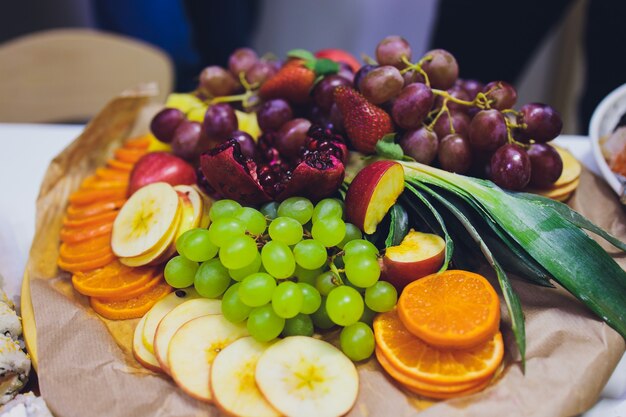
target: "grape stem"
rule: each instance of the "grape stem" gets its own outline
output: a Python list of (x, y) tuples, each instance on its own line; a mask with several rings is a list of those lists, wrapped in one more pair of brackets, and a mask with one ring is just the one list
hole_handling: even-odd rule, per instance
[(529, 149), (531, 144), (526, 144), (515, 140), (512, 134), (513, 129), (520, 128), (525, 129), (527, 124), (523, 123), (521, 125), (514, 122), (505, 117), (505, 122), (507, 129), (507, 140), (509, 144), (514, 144), (519, 146), (525, 149)]
[(245, 110), (247, 110), (255, 106), (258, 102), (258, 96), (256, 95), (256, 91), (259, 87), (259, 83), (249, 84), (245, 77), (245, 73), (241, 72), (239, 75), (240, 82), (245, 89), (245, 93), (241, 94), (226, 96), (215, 97), (210, 99), (206, 101), (207, 105), (212, 105), (220, 103), (237, 102), (241, 102)]
[(428, 75), (422, 68), (423, 63), (427, 62), (433, 59), (433, 55), (426, 55), (420, 59), (417, 63), (411, 63), (406, 56), (407, 55), (402, 55), (401, 59), (403, 63), (407, 65), (406, 68), (402, 69), (400, 72), (402, 75), (411, 70), (415, 70), (423, 76), (425, 81), (424, 84), (430, 87), (430, 81)]
[(455, 134), (456, 133), (453, 125), (452, 117), (450, 111), (447, 106), (448, 98), (445, 98), (444, 100), (441, 108), (436, 115), (429, 125), (427, 127), (428, 130), (431, 131), (433, 130), (436, 123), (441, 116), (444, 112), (448, 114), (448, 122), (449, 120), (451, 134)]

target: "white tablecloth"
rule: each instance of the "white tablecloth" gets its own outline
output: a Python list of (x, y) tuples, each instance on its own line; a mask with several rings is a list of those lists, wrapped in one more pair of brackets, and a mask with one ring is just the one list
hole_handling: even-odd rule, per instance
[[(50, 161), (81, 133), (83, 125), (10, 124), (0, 123), (0, 191), (5, 193), (0, 199), (0, 276), (4, 278), (0, 283), (11, 299), (19, 303), (19, 294), (23, 271), (27, 258), (34, 232), (35, 204), (41, 182)], [(626, 354), (604, 389), (602, 400), (591, 410), (583, 417), (626, 417)], [(557, 143), (568, 149), (591, 171), (598, 173), (598, 168), (592, 156), (588, 137), (564, 135), (557, 139)]]

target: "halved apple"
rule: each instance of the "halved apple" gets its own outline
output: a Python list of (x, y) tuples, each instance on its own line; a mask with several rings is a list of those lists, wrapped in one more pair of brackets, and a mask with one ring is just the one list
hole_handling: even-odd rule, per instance
[(168, 374), (170, 374), (169, 365), (167, 358), (169, 346), (171, 339), (175, 333), (182, 325), (191, 320), (198, 317), (211, 314), (221, 314), (221, 301), (215, 299), (198, 298), (188, 300), (177, 306), (167, 313), (158, 324), (154, 338), (153, 346), (156, 358), (162, 369)]
[(402, 165), (393, 161), (385, 160), (375, 162), (362, 169), (355, 177), (350, 185), (345, 198), (346, 213), (348, 221), (352, 223), (368, 234), (374, 233), (378, 225), (404, 189), (404, 171)]
[(213, 397), (211, 391), (211, 366), (217, 354), (228, 345), (238, 339), (248, 335), (246, 325), (242, 323), (236, 324), (230, 322), (220, 314), (203, 316), (190, 320), (176, 331), (169, 344), (168, 359), (171, 374), (174, 380), (187, 394), (201, 401), (211, 402)]
[(278, 417), (282, 415), (268, 402), (260, 391), (255, 380), (255, 371), (257, 362), (260, 357), (271, 344), (258, 342), (253, 337), (249, 336), (237, 340), (225, 348), (216, 356), (211, 369), (211, 385), (214, 402), (223, 411), (229, 415), (245, 417), (249, 416), (266, 417)]
[(153, 306), (144, 317), (145, 323), (142, 333), (142, 338), (143, 344), (150, 353), (154, 354), (154, 348), (153, 344), (156, 331), (161, 319), (172, 310), (179, 305), (191, 299), (199, 298), (200, 296), (193, 287), (190, 287), (185, 289), (179, 289), (171, 293), (164, 297), (156, 303)]
[(145, 324), (145, 316), (141, 319), (140, 319), (135, 329), (133, 340), (133, 345), (132, 347), (133, 355), (138, 362), (144, 367), (150, 370), (157, 372), (162, 372), (161, 368), (156, 358), (151, 352), (147, 350), (142, 341), (142, 334)]
[(439, 235), (419, 232), (411, 229), (409, 232), (398, 246), (393, 246), (386, 249), (383, 259), (383, 277), (400, 291), (409, 283), (430, 274), (437, 272), (441, 267), (445, 258), (445, 241)]

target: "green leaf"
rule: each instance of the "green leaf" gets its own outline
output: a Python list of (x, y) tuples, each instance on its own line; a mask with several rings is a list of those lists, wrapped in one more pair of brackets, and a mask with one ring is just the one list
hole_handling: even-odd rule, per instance
[(314, 72), (319, 75), (326, 75), (335, 74), (339, 71), (340, 67), (338, 63), (328, 59), (322, 58), (315, 61)]
[(385, 243), (386, 248), (399, 245), (408, 232), (409, 230), (409, 221), (407, 212), (400, 203), (396, 202), (389, 211), (390, 221), (389, 231)]
[[(445, 245), (445, 255), (444, 262), (439, 272), (445, 271), (448, 267), (450, 261), (453, 255), (454, 249), (454, 243), (447, 230), (446, 225), (443, 219), (440, 214), (427, 198), (426, 198), (408, 182), (405, 183), (406, 188), (414, 194), (431, 212), (439, 224), (444, 234)], [(418, 183), (414, 184), (418, 186)]]
[(506, 274), (492, 253), (470, 221), (455, 205), (425, 185), (418, 182), (414, 184), (435, 199), (442, 205), (449, 210), (451, 214), (459, 220), (469, 234), (479, 246), (483, 254), (496, 273), (497, 278), (503, 294), (512, 323), (512, 328), (522, 361), (522, 369), (525, 369), (525, 327), (523, 313), (519, 298), (513, 289)]
[(315, 61), (316, 59), (314, 55), (309, 51), (304, 49), (293, 49), (287, 53), (287, 56), (291, 58), (297, 58), (302, 59), (306, 61)]
[(565, 204), (539, 195), (526, 193), (517, 193), (516, 196), (526, 199), (550, 209), (554, 210), (564, 218), (573, 224), (581, 228), (592, 232), (601, 237), (614, 246), (622, 251), (626, 251), (626, 244), (600, 227), (594, 224), (586, 218)]
[(385, 158), (390, 159), (400, 160), (404, 157), (404, 153), (402, 149), (399, 145), (395, 143), (395, 133), (391, 133), (382, 137), (376, 144), (375, 150), (377, 154)]

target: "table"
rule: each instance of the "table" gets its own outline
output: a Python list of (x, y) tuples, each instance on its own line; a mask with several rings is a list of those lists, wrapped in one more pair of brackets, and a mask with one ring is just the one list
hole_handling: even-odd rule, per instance
[[(0, 285), (7, 293), (9, 297), (19, 305), (19, 295), (23, 272), (34, 233), (35, 205), (42, 179), (51, 160), (79, 135), (84, 125), (16, 124), (0, 123), (0, 188), (5, 194), (0, 200), (0, 279)], [(626, 354), (622, 359), (603, 391), (601, 401), (582, 417), (616, 417), (626, 415)], [(591, 152), (589, 140), (586, 136), (561, 135), (555, 142), (568, 149), (590, 170), (599, 175), (599, 170)]]

